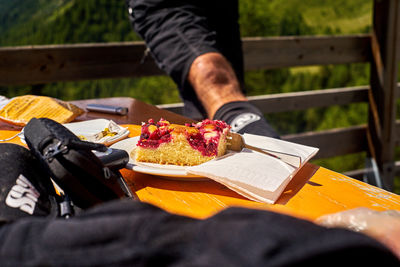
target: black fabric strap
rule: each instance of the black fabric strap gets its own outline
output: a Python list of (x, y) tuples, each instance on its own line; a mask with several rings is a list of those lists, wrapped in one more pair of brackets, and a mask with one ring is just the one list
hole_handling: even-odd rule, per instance
[(274, 130), (266, 120), (264, 116), (260, 110), (248, 102), (246, 101), (234, 101), (226, 104), (219, 108), (215, 114), (213, 119), (222, 120), (226, 122), (232, 126), (231, 130), (240, 134), (247, 133), (271, 137), (280, 138), (278, 133)]

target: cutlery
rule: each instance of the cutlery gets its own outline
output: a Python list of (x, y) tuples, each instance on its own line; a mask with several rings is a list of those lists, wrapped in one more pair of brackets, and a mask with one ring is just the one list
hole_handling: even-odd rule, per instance
[(292, 166), (297, 168), (300, 167), (301, 163), (301, 157), (299, 156), (287, 153), (265, 149), (260, 148), (246, 144), (243, 138), (240, 134), (229, 132), (227, 136), (227, 148), (233, 151), (242, 151), (243, 148), (245, 148), (265, 154), (278, 159)]

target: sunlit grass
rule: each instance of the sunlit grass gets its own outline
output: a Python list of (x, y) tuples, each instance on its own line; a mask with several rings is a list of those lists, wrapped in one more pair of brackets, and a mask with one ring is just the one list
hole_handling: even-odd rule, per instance
[(303, 66), (299, 67), (296, 67), (290, 68), (290, 73), (294, 75), (297, 74), (301, 73), (318, 74), (321, 70), (321, 66)]
[(74, 1), (72, 0), (63, 5), (61, 4), (66, 1), (54, 1), (56, 2), (60, 2), (59, 6), (55, 10), (52, 15), (48, 17), (45, 21), (47, 22), (45, 23), (50, 23), (54, 21), (59, 17), (64, 15), (64, 13), (74, 5)]

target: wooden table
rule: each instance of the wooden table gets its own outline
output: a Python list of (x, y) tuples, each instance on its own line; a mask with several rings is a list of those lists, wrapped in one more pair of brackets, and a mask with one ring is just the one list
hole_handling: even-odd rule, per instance
[[(265, 209), (288, 214), (306, 219), (313, 220), (322, 215), (359, 207), (366, 207), (377, 210), (395, 209), (400, 211), (400, 196), (343, 175), (339, 173), (308, 163), (301, 169), (288, 185), (276, 204), (272, 205), (251, 201), (241, 196), (222, 185), (211, 180), (195, 181), (186, 181), (167, 179), (161, 177), (139, 173), (124, 169), (121, 172), (128, 183), (142, 201), (153, 204), (173, 213), (198, 218), (206, 218), (230, 206), (238, 206), (259, 209)], [(104, 98), (106, 99), (72, 101), (84, 109), (88, 103), (100, 103), (128, 107), (129, 111), (126, 116), (121, 116), (89, 112), (82, 115), (76, 120), (85, 120), (99, 118), (111, 119), (129, 128), (131, 137), (140, 134), (140, 123), (150, 118), (157, 120), (162, 117), (174, 123), (182, 124), (191, 120), (181, 116), (155, 107), (131, 98)], [(0, 139), (14, 135), (21, 130), (1, 122), (0, 127)], [(21, 144), (18, 137), (9, 142)]]

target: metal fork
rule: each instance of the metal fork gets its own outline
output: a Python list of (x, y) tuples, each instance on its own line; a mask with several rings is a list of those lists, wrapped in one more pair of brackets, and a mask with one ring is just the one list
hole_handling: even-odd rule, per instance
[(270, 156), (278, 159), (292, 166), (297, 168), (300, 167), (301, 163), (301, 157), (296, 155), (281, 152), (265, 149), (263, 149), (246, 144), (243, 138), (240, 134), (229, 132), (227, 138), (228, 136), (227, 144), (227, 148), (234, 151), (240, 151), (244, 148), (245, 148), (259, 152)]

